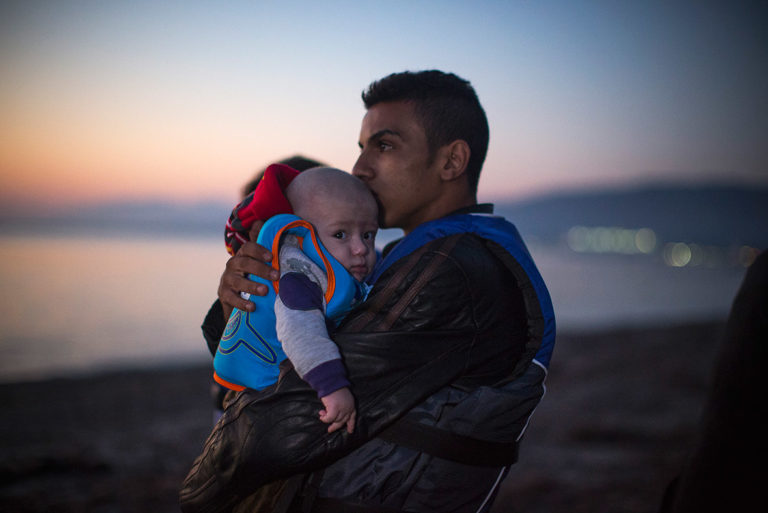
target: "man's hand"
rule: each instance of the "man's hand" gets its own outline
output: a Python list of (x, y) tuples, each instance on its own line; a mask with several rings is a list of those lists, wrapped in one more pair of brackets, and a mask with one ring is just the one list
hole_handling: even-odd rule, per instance
[(332, 433), (346, 425), (348, 433), (352, 433), (354, 429), (356, 414), (353, 395), (347, 386), (321, 398), (326, 410), (319, 411), (319, 417), (321, 421), (329, 424), (328, 433)]
[(218, 291), (218, 295), (224, 309), (225, 321), (229, 316), (234, 308), (246, 311), (253, 311), (255, 306), (252, 302), (242, 297), (240, 292), (262, 296), (268, 294), (268, 289), (265, 285), (257, 283), (248, 279), (247, 275), (252, 274), (273, 282), (279, 278), (279, 273), (268, 264), (272, 259), (273, 255), (268, 249), (254, 242), (264, 222), (260, 221), (255, 221), (250, 231), (251, 241), (245, 243), (234, 256), (227, 261), (226, 267), (221, 277)]

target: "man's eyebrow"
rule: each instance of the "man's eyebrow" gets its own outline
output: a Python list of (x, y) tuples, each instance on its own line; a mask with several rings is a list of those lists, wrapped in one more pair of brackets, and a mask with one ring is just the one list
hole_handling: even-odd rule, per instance
[[(402, 138), (399, 132), (389, 129), (383, 129), (373, 134), (368, 138), (366, 142), (374, 141), (386, 135), (390, 135)], [(362, 142), (358, 142), (358, 146), (362, 147)]]

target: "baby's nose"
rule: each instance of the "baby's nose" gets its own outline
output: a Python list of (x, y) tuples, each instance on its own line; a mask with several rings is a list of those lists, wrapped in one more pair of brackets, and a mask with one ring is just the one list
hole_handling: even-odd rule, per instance
[(368, 248), (364, 241), (360, 238), (355, 238), (355, 241), (353, 242), (352, 249), (354, 254), (360, 254), (364, 255), (368, 252)]

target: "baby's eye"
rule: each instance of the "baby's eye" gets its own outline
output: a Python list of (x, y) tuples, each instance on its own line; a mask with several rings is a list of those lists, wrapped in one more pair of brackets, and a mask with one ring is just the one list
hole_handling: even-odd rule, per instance
[(366, 240), (372, 240), (375, 238), (376, 232), (374, 231), (370, 231), (363, 234), (363, 239)]
[(346, 234), (344, 231), (337, 231), (339, 232), (335, 232), (333, 235), (334, 238), (341, 239), (345, 238)]

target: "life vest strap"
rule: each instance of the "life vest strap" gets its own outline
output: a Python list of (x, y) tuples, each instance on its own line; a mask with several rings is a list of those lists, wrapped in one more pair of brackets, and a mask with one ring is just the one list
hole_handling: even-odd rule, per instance
[(314, 501), (312, 505), (311, 513), (409, 513), (402, 510), (397, 509), (371, 505), (365, 505), (348, 502), (334, 498), (317, 497)]
[(518, 460), (519, 442), (495, 442), (478, 439), (458, 434), (432, 426), (402, 418), (377, 436), (383, 440), (420, 451), (440, 458), (472, 466), (501, 467), (514, 464)]

